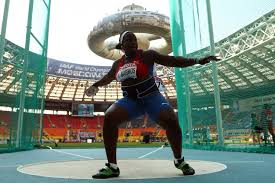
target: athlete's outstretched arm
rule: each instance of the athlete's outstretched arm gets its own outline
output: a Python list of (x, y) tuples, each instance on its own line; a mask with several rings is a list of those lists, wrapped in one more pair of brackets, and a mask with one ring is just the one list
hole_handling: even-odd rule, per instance
[(97, 87), (104, 86), (112, 82), (115, 78), (117, 63), (117, 61), (115, 61), (112, 66), (109, 72), (98, 81), (93, 84), (93, 86)]
[(179, 56), (175, 56), (163, 55), (157, 52), (152, 50), (147, 50), (149, 51), (144, 51), (143, 56), (144, 59), (152, 64), (155, 62), (155, 63), (166, 66), (171, 67), (186, 67), (191, 66), (195, 64), (198, 64), (203, 65), (208, 63), (211, 61), (216, 61), (221, 60), (215, 56), (208, 56), (201, 58), (187, 58)]
[(112, 67), (109, 72), (98, 81), (96, 82), (88, 88), (85, 92), (86, 95), (89, 96), (93, 96), (97, 94), (95, 93), (97, 93), (99, 89), (98, 88), (99, 86), (103, 86), (108, 84), (112, 82), (115, 78), (116, 69), (117, 65), (117, 61), (115, 61), (112, 66)]

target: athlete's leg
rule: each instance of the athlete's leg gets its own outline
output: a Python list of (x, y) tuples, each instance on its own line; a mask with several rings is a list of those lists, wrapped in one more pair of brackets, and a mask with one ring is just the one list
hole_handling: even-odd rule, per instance
[(167, 101), (160, 93), (156, 93), (144, 98), (143, 97), (144, 107), (150, 118), (151, 119), (157, 123), (163, 128), (166, 130), (166, 134), (174, 155), (176, 159), (180, 159), (181, 157), (182, 143), (182, 135), (181, 131), (176, 114), (175, 113), (170, 105)]
[(116, 150), (118, 135), (118, 126), (122, 123), (130, 119), (127, 111), (122, 107), (116, 104), (112, 104), (108, 109), (105, 114), (103, 130), (103, 136), (105, 149), (107, 157), (109, 163), (113, 163), (115, 164), (117, 163), (116, 156)]
[(253, 144), (257, 143), (256, 142), (256, 133), (254, 132), (254, 128), (252, 131), (252, 136)]
[(195, 170), (187, 163), (185, 161), (183, 156), (182, 158), (182, 134), (177, 117), (175, 113), (172, 108), (166, 108), (161, 110), (159, 115), (157, 119), (158, 123), (166, 130), (167, 137), (170, 143), (174, 156), (176, 160), (174, 162), (175, 166), (182, 171), (184, 175), (191, 175), (195, 174)]
[(258, 144), (262, 143), (261, 142), (260, 133), (257, 133)]
[(144, 104), (146, 111), (151, 119), (155, 121), (166, 130), (166, 134), (171, 146), (174, 156), (176, 160), (174, 162), (175, 166), (182, 171), (184, 175), (193, 175), (195, 172), (195, 170), (185, 162), (183, 157), (182, 156), (182, 134), (177, 117), (173, 109), (170, 105), (161, 94), (154, 94), (156, 95), (151, 95), (150, 98), (144, 99)]
[(93, 178), (100, 179), (115, 177), (119, 176), (120, 172), (119, 168), (113, 164), (117, 164), (116, 153), (117, 142), (118, 136), (118, 126), (122, 123), (132, 119), (136, 117), (142, 113), (143, 111), (135, 100), (133, 100), (126, 98), (122, 98), (109, 107), (105, 114), (103, 130), (103, 135), (105, 148), (108, 161), (109, 162), (104, 165), (106, 165), (104, 168), (100, 169), (98, 173), (92, 176)]
[(113, 165), (117, 163), (116, 158), (116, 149), (118, 134), (118, 126), (123, 122), (128, 120), (129, 116), (128, 112), (121, 106), (120, 106), (116, 104), (112, 104), (108, 109), (105, 114), (103, 129), (103, 136), (106, 154), (107, 155), (108, 163), (106, 163), (104, 168), (100, 169), (98, 173), (92, 176), (95, 179), (104, 179), (114, 177), (118, 177), (120, 173), (120, 172), (119, 168)]
[(166, 130), (166, 134), (169, 142), (170, 144), (175, 158), (178, 159), (182, 158), (182, 134), (177, 117), (175, 113), (172, 108), (168, 108), (161, 110), (159, 115), (157, 119), (157, 123)]
[(127, 97), (125, 97), (117, 101), (112, 105), (109, 107), (105, 114), (104, 124), (103, 129), (103, 134), (104, 142), (107, 158), (109, 163), (112, 163), (116, 164), (117, 163), (116, 156), (116, 148), (118, 136), (118, 126), (122, 123), (128, 121), (137, 117), (143, 114), (144, 112), (142, 108), (136, 100), (133, 100)]
[(275, 146), (275, 134), (274, 134), (272, 121), (269, 121), (268, 124), (268, 130), (272, 137), (273, 143)]

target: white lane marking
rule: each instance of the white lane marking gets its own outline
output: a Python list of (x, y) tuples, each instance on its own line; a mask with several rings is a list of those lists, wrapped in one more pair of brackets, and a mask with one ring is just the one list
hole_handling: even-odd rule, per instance
[(138, 159), (140, 159), (147, 156), (160, 150), (163, 149), (164, 145), (161, 146), (161, 147), (157, 149), (142, 156), (138, 157)]
[(264, 163), (264, 161), (222, 161), (222, 163)]
[(213, 162), (211, 163), (216, 163), (216, 164), (224, 167), (224, 169), (227, 169), (227, 165), (217, 162)]
[(53, 148), (49, 146), (45, 146), (47, 147), (51, 150), (57, 152), (69, 155), (79, 157), (86, 159), (91, 159), (89, 160), (95, 159), (90, 157), (84, 156), (83, 156), (76, 154), (65, 152), (53, 149), (51, 149)]
[(1, 168), (7, 168), (18, 167), (22, 165), (3, 165), (1, 166), (0, 167)]

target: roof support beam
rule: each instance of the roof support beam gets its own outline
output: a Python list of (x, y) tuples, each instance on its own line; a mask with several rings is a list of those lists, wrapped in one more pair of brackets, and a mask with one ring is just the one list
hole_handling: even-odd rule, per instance
[(50, 96), (52, 91), (53, 91), (53, 90), (55, 86), (55, 84), (57, 84), (60, 79), (60, 78), (57, 77), (55, 81), (53, 82), (49, 91), (46, 97), (46, 99), (49, 99)]
[(249, 64), (245, 64), (242, 58), (238, 57), (237, 57), (233, 59), (238, 60), (241, 66), (246, 68), (250, 71), (252, 71), (254, 75), (255, 75), (259, 78), (263, 80), (266, 80), (266, 77), (260, 72)]
[(87, 79), (85, 86), (83, 94), (82, 101), (84, 101), (85, 96), (85, 92), (87, 88), (88, 84), (88, 80)]
[(13, 85), (14, 86), (17, 81), (19, 81), (20, 77), (21, 79), (22, 73), (19, 74), (21, 75), (17, 75), (14, 79), (7, 87), (4, 92), (5, 93), (7, 93), (10, 89)]
[(73, 94), (73, 99), (71, 100), (75, 101), (75, 97), (79, 86), (80, 84), (80, 80), (78, 80), (78, 82), (75, 88), (74, 95)]
[(70, 79), (67, 79), (67, 80), (62, 91), (60, 96), (60, 100), (62, 100), (62, 98), (66, 89), (67, 88), (70, 81)]
[(251, 80), (249, 80), (245, 77), (243, 75), (240, 71), (227, 62), (223, 62), (224, 65), (228, 67), (229, 71), (230, 70), (240, 78), (248, 85), (254, 85), (249, 81)]

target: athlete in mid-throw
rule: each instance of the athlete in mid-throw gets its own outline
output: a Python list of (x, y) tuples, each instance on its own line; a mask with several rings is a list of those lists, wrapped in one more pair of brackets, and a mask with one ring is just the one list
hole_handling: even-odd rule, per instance
[(125, 53), (121, 58), (114, 62), (111, 69), (103, 78), (96, 82), (86, 90), (86, 95), (90, 96), (96, 94), (99, 87), (109, 84), (114, 80), (121, 82), (121, 87), (124, 97), (118, 100), (108, 108), (105, 114), (103, 133), (104, 143), (108, 162), (104, 168), (100, 169), (98, 173), (92, 176), (93, 178), (104, 179), (102, 178), (119, 177), (120, 171), (117, 165), (116, 152), (116, 148), (118, 136), (118, 127), (121, 123), (132, 120), (142, 115), (147, 114), (153, 122), (154, 121), (166, 130), (166, 134), (172, 149), (175, 158), (174, 163), (176, 168), (181, 169), (184, 175), (193, 175), (196, 171), (186, 162), (182, 156), (182, 134), (177, 117), (172, 107), (159, 91), (154, 78), (153, 72), (155, 63), (169, 67), (186, 67), (198, 64), (204, 65), (210, 62), (220, 60), (215, 56), (209, 56), (201, 58), (187, 58), (164, 55), (152, 50), (145, 51), (138, 49), (137, 39), (134, 33), (129, 31), (125, 31), (120, 34), (119, 43), (116, 48), (121, 50)]

